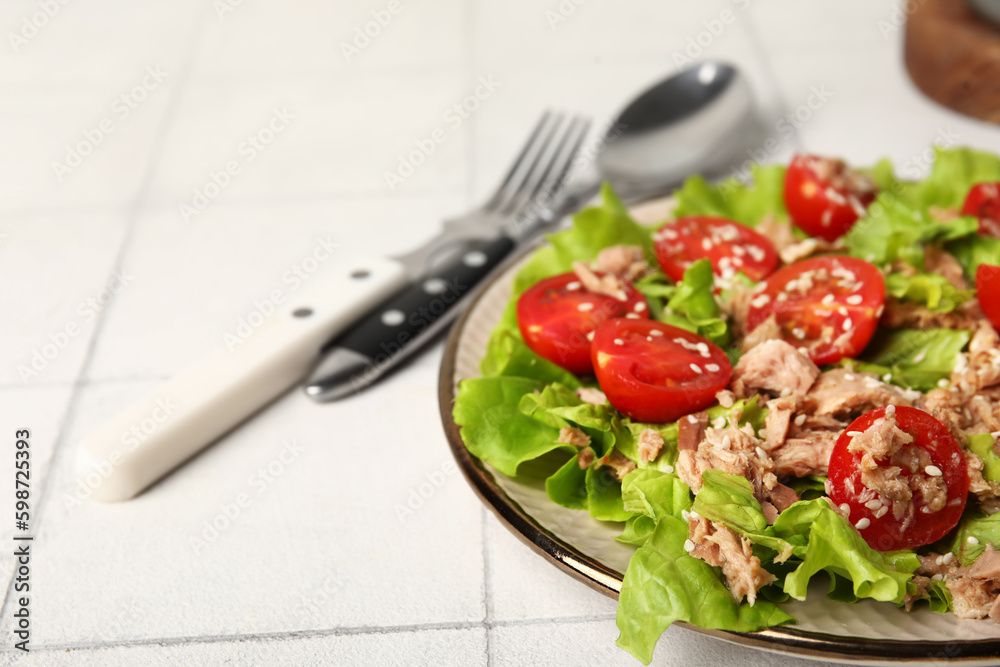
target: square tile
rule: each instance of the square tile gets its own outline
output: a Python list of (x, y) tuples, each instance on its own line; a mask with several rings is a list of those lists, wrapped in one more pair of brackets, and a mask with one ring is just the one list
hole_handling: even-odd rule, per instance
[(469, 6), (459, 0), (440, 0), (424, 3), (366, 0), (348, 3), (333, 3), (310, 0), (302, 2), (276, 4), (243, 2), (214, 5), (202, 35), (194, 66), (195, 79), (231, 79), (283, 76), (294, 74), (397, 68), (402, 71), (460, 66), (466, 40), (465, 27)]
[(110, 87), (113, 92), (126, 83), (134, 73), (148, 65), (159, 65), (169, 71), (176, 70), (185, 54), (194, 47), (193, 38), (204, 18), (206, 7), (195, 0), (180, 0), (168, 3), (151, 2), (133, 3), (123, 0), (94, 0), (84, 3), (57, 1), (10, 0), (0, 5), (0, 25), (4, 25), (4, 68), (0, 69), (0, 82), (33, 88), (104, 89)]
[(126, 217), (120, 213), (88, 214), (50, 214), (7, 216), (0, 227), (4, 237), (0, 242), (0, 281), (5, 287), (5, 317), (0, 325), (0, 385), (15, 386), (74, 382), (84, 362), (96, 324), (114, 301), (132, 286), (126, 274), (115, 277), (114, 265), (127, 225)]
[(138, 218), (123, 268), (134, 280), (115, 300), (88, 371), (90, 379), (167, 377), (195, 364), (213, 350), (227, 350), (226, 337), (238, 334), (241, 321), (254, 321), (255, 317), (307, 290), (312, 281), (343, 269), (344, 264), (365, 256), (380, 257), (409, 250), (438, 232), (443, 217), (463, 210), (465, 200), (461, 194), (387, 199), (354, 199), (248, 206), (215, 204), (186, 223), (175, 206), (149, 210)]
[(97, 89), (5, 92), (0, 103), (0, 152), (7, 157), (0, 164), (0, 211), (17, 211), (74, 207), (123, 208), (135, 202), (148, 170), (148, 164), (157, 142), (177, 72), (168, 68), (158, 69), (151, 63), (147, 72), (147, 65), (133, 66), (131, 73), (112, 89)]
[(74, 451), (81, 437), (152, 386), (148, 383), (102, 383), (84, 388), (45, 510), (45, 520), (35, 542), (33, 601), (37, 644), (71, 644), (161, 638), (481, 621), (484, 616), (481, 507), (456, 468), (441, 434), (436, 402), (436, 358), (390, 377), (375, 391), (332, 404), (318, 406), (297, 391), (286, 396), (140, 496), (124, 503), (102, 504), (89, 500), (74, 471)]
[(500, 622), (515, 620), (569, 617), (613, 616), (617, 607), (616, 602), (567, 575), (518, 539), (492, 515), (487, 514), (487, 545), (491, 576), (491, 619)]
[[(334, 77), (309, 76), (247, 82), (192, 84), (184, 92), (151, 187), (152, 202), (198, 206), (197, 197), (205, 197), (211, 204), (274, 197), (311, 197), (335, 194), (366, 194), (381, 198), (423, 190), (444, 191), (465, 186), (465, 131), (449, 122), (448, 108), (470, 93), (462, 77), (455, 74), (432, 74), (397, 77), (347, 74)], [(397, 181), (385, 175), (397, 171)]]

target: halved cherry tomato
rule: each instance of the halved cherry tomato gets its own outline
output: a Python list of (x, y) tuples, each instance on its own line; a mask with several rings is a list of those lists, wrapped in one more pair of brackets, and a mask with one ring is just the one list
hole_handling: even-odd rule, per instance
[(632, 419), (650, 422), (672, 422), (684, 415), (704, 409), (714, 402), (716, 393), (728, 384), (732, 369), (726, 354), (714, 344), (698, 335), (677, 327), (650, 320), (614, 319), (603, 323), (595, 332), (592, 345), (592, 360), (598, 383), (613, 406)]
[(968, 215), (977, 217), (979, 221), (979, 234), (996, 238), (1000, 238), (1000, 182), (985, 182), (974, 185), (970, 190), (965, 200), (961, 211), (962, 215)]
[(810, 235), (833, 241), (847, 232), (864, 212), (866, 207), (874, 200), (877, 190), (873, 181), (865, 175), (851, 169), (841, 160), (801, 154), (794, 157), (786, 173), (784, 188), (784, 196), (786, 207), (793, 222)]
[[(909, 548), (931, 543), (945, 536), (958, 522), (965, 508), (969, 486), (966, 462), (958, 444), (948, 428), (928, 413), (915, 408), (894, 406), (895, 417), (899, 429), (914, 437), (913, 443), (904, 446), (889, 460), (875, 460), (879, 467), (892, 476), (894, 466), (899, 469), (899, 478), (904, 479), (913, 496), (899, 518), (896, 517), (892, 501), (864, 485), (860, 467), (863, 452), (849, 452), (848, 447), (856, 432), (863, 432), (886, 414), (886, 407), (869, 411), (850, 424), (835, 445), (829, 463), (829, 495), (836, 505), (848, 504), (850, 511), (849, 519), (870, 546), (881, 551)], [(938, 501), (942, 506), (938, 508), (929, 507), (923, 491), (929, 481), (939, 485), (935, 478), (942, 479), (946, 497)]]
[(1000, 332), (1000, 266), (980, 265), (977, 270), (975, 282), (979, 304), (984, 314), (995, 328)]
[(747, 315), (748, 330), (752, 330), (774, 314), (783, 339), (805, 352), (818, 364), (834, 363), (844, 357), (853, 357), (862, 351), (875, 332), (884, 305), (885, 287), (882, 273), (870, 263), (848, 256), (824, 256), (801, 261), (780, 269), (757, 287)]
[(774, 271), (778, 262), (778, 255), (769, 239), (750, 228), (728, 219), (702, 216), (683, 217), (664, 225), (653, 235), (657, 259), (665, 274), (676, 282), (681, 280), (686, 269), (695, 261), (705, 258), (709, 259), (715, 274), (728, 279), (740, 270), (754, 281), (759, 281)]
[(526, 343), (534, 352), (577, 375), (592, 374), (589, 335), (602, 323), (612, 318), (626, 317), (648, 319), (648, 306), (643, 296), (625, 281), (621, 281), (624, 299), (601, 293), (592, 292), (583, 287), (576, 274), (571, 272), (544, 279), (524, 292), (518, 300), (517, 315), (519, 328)]

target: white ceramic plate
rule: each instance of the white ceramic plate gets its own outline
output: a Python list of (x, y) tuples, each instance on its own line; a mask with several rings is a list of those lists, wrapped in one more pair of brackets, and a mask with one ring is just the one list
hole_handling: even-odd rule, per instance
[[(451, 414), (458, 381), (479, 376), (479, 366), (491, 333), (509, 301), (513, 277), (532, 252), (527, 250), (487, 284), (451, 333), (442, 364), (439, 389), (442, 418), (453, 453), (474, 490), (510, 530), (555, 565), (607, 595), (616, 598), (633, 548), (614, 541), (624, 525), (593, 520), (586, 512), (563, 508), (548, 500), (543, 484), (505, 476), (469, 454)], [(959, 620), (952, 614), (935, 614), (923, 606), (908, 614), (887, 603), (864, 601), (854, 605), (828, 601), (823, 587), (814, 587), (805, 602), (788, 602), (782, 607), (798, 620), (798, 624), (751, 633), (708, 631), (683, 623), (688, 628), (745, 645), (812, 658), (866, 664), (938, 662), (991, 665), (1000, 664), (1000, 625), (986, 621)], [(670, 200), (660, 200), (632, 210), (636, 218), (647, 223), (665, 219), (672, 207)]]

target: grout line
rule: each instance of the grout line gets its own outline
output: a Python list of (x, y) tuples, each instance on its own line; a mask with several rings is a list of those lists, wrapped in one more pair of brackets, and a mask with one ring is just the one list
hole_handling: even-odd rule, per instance
[(493, 631), (494, 625), (493, 615), (494, 611), (492, 598), (493, 590), (492, 580), (493, 574), (490, 553), (492, 542), (490, 536), (487, 511), (485, 507), (480, 507), (484, 574), (484, 607), (485, 611), (483, 625), (486, 632), (486, 667), (492, 667), (495, 661), (495, 647), (493, 639)]
[[(791, 111), (791, 106), (782, 89), (770, 56), (765, 48), (757, 25), (753, 16), (753, 9), (749, 8), (744, 17), (748, 39), (751, 49), (760, 61), (762, 69), (765, 73), (773, 89), (774, 96), (780, 107), (779, 111), (782, 115)], [(802, 150), (801, 138), (800, 133), (796, 131), (793, 136), (791, 142), (793, 150), (797, 152)]]
[[(32, 648), (32, 652), (51, 651), (91, 651), (138, 646), (177, 646), (207, 644), (277, 641), (286, 641), (327, 637), (381, 635), (446, 630), (463, 630), (481, 628), (484, 624), (479, 621), (456, 621), (452, 622), (422, 623), (392, 626), (360, 626), (323, 629), (253, 633), (238, 635), (213, 635), (141, 638), (106, 642), (93, 642), (40, 645)], [(559, 624), (577, 624), (606, 622), (615, 618), (614, 614), (591, 615), (527, 619), (513, 619), (491, 623), (490, 627), (529, 627)], [(11, 653), (16, 650), (5, 646), (0, 653)]]
[[(165, 143), (165, 139), (176, 113), (180, 96), (185, 84), (190, 77), (194, 58), (204, 25), (204, 20), (191, 33), (188, 55), (182, 61), (176, 85), (171, 89), (158, 130), (149, 154), (135, 199), (128, 209), (126, 226), (110, 272), (121, 270), (136, 224), (143, 200), (150, 188), (155, 168)], [(37, 537), (41, 529), (48, 498), (48, 493), (54, 484), (53, 479), (58, 473), (66, 440), (79, 407), (81, 381), (85, 382), (99, 340), (115, 303), (113, 300), (99, 315), (95, 323), (93, 333), (88, 344), (83, 362), (73, 382), (73, 389), (63, 414), (62, 423), (54, 443), (49, 463), (49, 473), (44, 476), (36, 487), (38, 493), (31, 525), (33, 535)], [(13, 571), (4, 593), (3, 603), (0, 607), (0, 619), (5, 616), (13, 593), (14, 577)], [(207, 16), (207, 7), (204, 11)]]

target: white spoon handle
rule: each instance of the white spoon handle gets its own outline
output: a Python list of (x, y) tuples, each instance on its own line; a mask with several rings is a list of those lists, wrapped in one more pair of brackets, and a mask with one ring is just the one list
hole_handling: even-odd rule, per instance
[(391, 259), (371, 259), (356, 262), (332, 275), (318, 277), (284, 307), (273, 314), (241, 342), (219, 352), (167, 382), (88, 437), (82, 443), (81, 485), (92, 490), (92, 497), (104, 501), (121, 501), (132, 497), (241, 422), (303, 378), (317, 360), (321, 346), (407, 283), (403, 265)]

